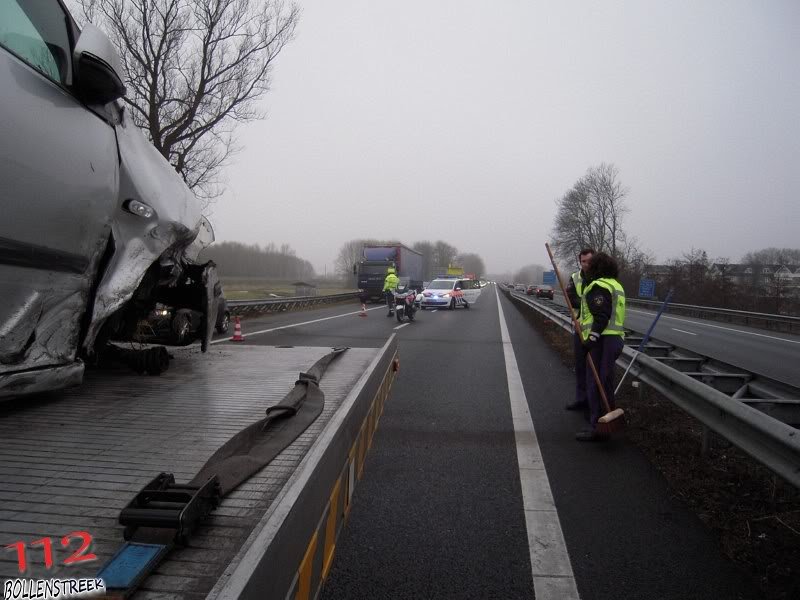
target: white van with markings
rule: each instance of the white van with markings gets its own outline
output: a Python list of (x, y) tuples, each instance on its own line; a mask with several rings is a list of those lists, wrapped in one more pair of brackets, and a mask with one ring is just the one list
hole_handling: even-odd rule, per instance
[(421, 309), (434, 308), (447, 308), (452, 310), (459, 306), (469, 309), (477, 300), (481, 292), (478, 282), (470, 279), (440, 278), (432, 281), (422, 293), (421, 304)]

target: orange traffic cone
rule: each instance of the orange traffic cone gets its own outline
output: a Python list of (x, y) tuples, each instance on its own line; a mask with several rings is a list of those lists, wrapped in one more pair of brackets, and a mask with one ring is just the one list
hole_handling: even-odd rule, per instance
[(242, 330), (239, 316), (235, 316), (234, 333), (233, 337), (229, 340), (236, 342), (242, 342), (246, 340), (242, 334)]

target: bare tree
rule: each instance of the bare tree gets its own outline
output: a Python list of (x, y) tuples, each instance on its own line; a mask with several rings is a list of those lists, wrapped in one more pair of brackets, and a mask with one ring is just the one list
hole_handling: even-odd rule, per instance
[(237, 124), (264, 117), (256, 101), (269, 90), (274, 60), (293, 37), (300, 15), (300, 8), (293, 3), (287, 6), (279, 0), (77, 0), (80, 4), (84, 18), (105, 30), (116, 46), (122, 60), (128, 91), (126, 99), (134, 122), (145, 130), (158, 151), (171, 163), (197, 195), (209, 199), (222, 193), (221, 168), (236, 150), (234, 131)]
[(726, 257), (717, 257), (712, 263), (713, 270), (711, 279), (710, 292), (713, 299), (712, 303), (724, 308), (737, 304), (731, 294), (737, 289), (731, 282), (731, 266), (730, 259)]
[(217, 264), (219, 271), (227, 277), (259, 277), (281, 279), (306, 279), (315, 277), (315, 273), (311, 263), (297, 256), (295, 252), (288, 244), (283, 244), (279, 251), (272, 242), (264, 249), (258, 245), (248, 245), (236, 242), (219, 242), (202, 251), (203, 260), (212, 260)]
[(645, 276), (648, 266), (654, 264), (656, 259), (654, 255), (650, 252), (639, 248), (638, 241), (635, 237), (628, 238), (624, 235), (618, 247), (618, 260), (620, 268), (620, 274), (619, 279), (625, 289), (632, 293), (638, 289), (640, 280)]
[(745, 254), (741, 261), (744, 264), (770, 264), (792, 266), (800, 265), (800, 249), (782, 248), (777, 248), (771, 247)]
[(456, 263), (464, 269), (465, 273), (472, 274), (479, 277), (485, 273), (485, 265), (482, 259), (478, 254), (472, 253), (462, 253), (457, 255), (455, 259)]
[(682, 260), (685, 266), (689, 284), (694, 287), (700, 287), (705, 283), (707, 274), (711, 264), (709, 259), (705, 250), (693, 248), (690, 251), (683, 254)]
[(370, 244), (373, 240), (357, 239), (343, 243), (335, 260), (335, 271), (341, 276), (346, 278), (352, 276), (354, 267), (358, 264), (363, 257), (363, 246)]
[(552, 232), (553, 246), (558, 256), (565, 261), (572, 262), (582, 248), (591, 247), (598, 251), (603, 251), (619, 258), (626, 252), (630, 253), (636, 240), (628, 240), (623, 229), (623, 219), (628, 210), (624, 202), (628, 191), (618, 179), (619, 171), (613, 164), (603, 163), (597, 167), (592, 167), (557, 202), (557, 213)]
[(778, 314), (785, 314), (790, 300), (790, 287), (786, 279), (779, 273), (773, 272), (765, 276), (765, 287), (766, 295), (769, 301), (769, 310)]
[(600, 248), (594, 231), (590, 229), (592, 222), (592, 217), (588, 198), (582, 186), (577, 184), (557, 201), (557, 212), (552, 233), (553, 245), (556, 255), (566, 261), (572, 263), (582, 248), (589, 247)]
[(618, 259), (621, 263), (620, 267), (633, 269), (639, 272), (643, 272), (645, 266), (654, 263), (656, 259), (652, 252), (639, 247), (639, 240), (635, 237), (629, 237), (624, 234), (618, 247)]
[(422, 255), (423, 271), (423, 281), (430, 281), (433, 277), (435, 265), (434, 262), (434, 244), (429, 241), (418, 241), (413, 244), (412, 248)]
[(434, 256), (433, 260), (435, 268), (442, 268), (446, 269), (449, 265), (453, 263), (459, 251), (453, 246), (439, 239), (434, 245)]

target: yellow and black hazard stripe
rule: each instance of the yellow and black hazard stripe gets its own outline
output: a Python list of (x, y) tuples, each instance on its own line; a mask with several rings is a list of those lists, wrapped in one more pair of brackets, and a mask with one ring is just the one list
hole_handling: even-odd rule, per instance
[(286, 598), (298, 600), (311, 600), (317, 597), (330, 572), (332, 566), (337, 540), (348, 518), (352, 503), (353, 492), (357, 483), (363, 475), (366, 456), (372, 445), (372, 441), (393, 383), (399, 369), (399, 362), (396, 355), (389, 364), (382, 381), (376, 392), (346, 459), (331, 489), (327, 504), (319, 519), (316, 527), (308, 540), (306, 549)]

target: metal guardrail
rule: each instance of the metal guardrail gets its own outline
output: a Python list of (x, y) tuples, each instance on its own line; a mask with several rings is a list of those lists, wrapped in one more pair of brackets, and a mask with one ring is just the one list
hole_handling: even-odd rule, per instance
[[(641, 354), (631, 369), (631, 373), (666, 397), (687, 413), (794, 485), (800, 488), (800, 431), (742, 402), (733, 400), (725, 394), (661, 363), (657, 359)], [(620, 360), (626, 367), (633, 358), (636, 352), (626, 347)]]
[(230, 310), (231, 314), (240, 316), (278, 312), (307, 308), (340, 302), (356, 298), (358, 294), (357, 292), (348, 292), (346, 293), (317, 296), (307, 296), (246, 300), (228, 300), (227, 305)]
[[(670, 303), (664, 311), (676, 314), (698, 318), (746, 325), (775, 331), (794, 332), (800, 332), (800, 317), (763, 313), (752, 312), (715, 307), (681, 304)], [(628, 298), (627, 305), (656, 310), (662, 302)]]
[[(659, 392), (683, 410), (794, 485), (800, 488), (800, 430), (780, 421), (677, 370), (645, 354), (641, 353), (631, 369), (633, 375)], [(570, 320), (563, 307), (557, 309), (512, 293), (508, 290), (503, 290), (507, 296), (524, 304), (552, 320), (568, 332), (573, 332)], [(635, 350), (626, 346), (617, 364), (625, 369), (636, 354)]]

